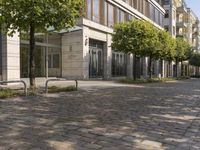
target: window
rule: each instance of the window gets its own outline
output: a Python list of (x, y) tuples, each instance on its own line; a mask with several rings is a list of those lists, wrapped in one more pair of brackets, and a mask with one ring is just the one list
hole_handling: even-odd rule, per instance
[(55, 53), (56, 54), (49, 54), (48, 57), (48, 68), (59, 68), (60, 66), (60, 55)]
[(100, 21), (100, 8), (99, 10), (100, 5), (99, 0), (93, 0), (93, 16), (92, 20), (99, 23)]
[(165, 18), (169, 18), (169, 10), (167, 10), (166, 9)]
[(91, 19), (91, 13), (92, 15), (91, 11), (91, 7), (92, 5), (91, 0), (87, 0), (87, 18), (90, 19)]
[(126, 65), (126, 55), (124, 53), (120, 53), (114, 52), (112, 54), (112, 75), (115, 76), (126, 76), (126, 70), (127, 72)]
[(163, 26), (163, 20), (164, 16), (161, 12), (160, 15), (160, 26), (164, 27)]
[(59, 57), (60, 59), (59, 54), (53, 54), (53, 68), (59, 68), (61, 66), (59, 65), (60, 63), (59, 64), (60, 60)]
[(159, 12), (156, 8), (155, 10), (155, 21), (158, 25), (159, 23)]
[(164, 26), (164, 29), (167, 31), (169, 31), (169, 26)]
[(114, 23), (114, 7), (110, 4), (108, 4), (108, 25), (109, 27), (113, 27)]
[(108, 25), (108, 16), (107, 18), (108, 12), (108, 6), (107, 2), (104, 2), (104, 25)]
[(155, 9), (152, 4), (149, 4), (150, 16), (150, 18), (153, 22), (155, 19)]

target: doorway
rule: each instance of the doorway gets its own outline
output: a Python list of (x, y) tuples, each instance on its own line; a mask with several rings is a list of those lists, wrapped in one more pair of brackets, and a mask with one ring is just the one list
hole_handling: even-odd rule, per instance
[(90, 47), (89, 53), (90, 57), (89, 68), (89, 74), (90, 78), (98, 78), (103, 76), (103, 61), (102, 57), (103, 59), (102, 55), (103, 55), (102, 49), (94, 48)]

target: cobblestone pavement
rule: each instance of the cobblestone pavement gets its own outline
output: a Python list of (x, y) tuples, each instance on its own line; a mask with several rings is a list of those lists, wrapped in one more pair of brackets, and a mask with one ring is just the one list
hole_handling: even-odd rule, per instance
[(103, 85), (91, 88), (87, 87), (77, 92), (64, 93), (58, 94), (51, 94), (47, 96), (25, 97), (12, 99), (0, 100), (0, 150), (91, 150), (168, 150), (200, 150), (200, 80), (193, 79), (185, 81), (153, 84), (148, 84), (137, 86), (130, 85), (125, 86), (115, 83), (109, 86), (103, 87)]

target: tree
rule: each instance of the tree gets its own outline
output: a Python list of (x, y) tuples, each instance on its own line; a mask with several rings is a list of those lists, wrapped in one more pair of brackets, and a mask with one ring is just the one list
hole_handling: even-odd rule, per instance
[(196, 71), (195, 75), (199, 75), (200, 59), (200, 54), (198, 53), (193, 53), (190, 58), (189, 61), (190, 65), (195, 66), (196, 67)]
[(161, 50), (160, 59), (163, 59), (168, 61), (172, 61), (174, 58), (176, 54), (176, 39), (171, 36), (168, 32), (164, 31), (160, 31), (159, 34), (160, 48)]
[(152, 78), (152, 71), (153, 73), (152, 66), (152, 62), (153, 60), (157, 60), (161, 55), (162, 49), (160, 49), (160, 45), (159, 36), (158, 37), (160, 30), (157, 28), (152, 24), (148, 22), (144, 22), (145, 27), (143, 28), (143, 32), (145, 32), (145, 39), (142, 40), (145, 40), (146, 45), (145, 46), (143, 50), (142, 48), (141, 55), (145, 57), (149, 57), (149, 61), (148, 68), (149, 78)]
[[(182, 62), (189, 59), (190, 56), (192, 51), (192, 48), (187, 41), (186, 41), (182, 38), (177, 38), (176, 41), (176, 53), (175, 57), (176, 63), (176, 71), (178, 71), (178, 63), (181, 62), (181, 75), (183, 75), (183, 66)], [(176, 73), (176, 76), (178, 76), (178, 73)]]
[(35, 32), (47, 32), (47, 28), (52, 27), (58, 31), (64, 28), (69, 28), (74, 26), (76, 18), (80, 17), (84, 2), (83, 0), (1, 0), (0, 3), (1, 14), (0, 18), (0, 22), (3, 27), (3, 31), (4, 33), (12, 36), (15, 32), (19, 32), (24, 31), (29, 33), (30, 49), (30, 72), (29, 76), (30, 80), (30, 86), (32, 90), (36, 87), (35, 82), (35, 52), (36, 54), (35, 47)]
[(157, 29), (150, 23), (146, 21), (140, 20), (134, 20), (130, 22), (121, 23), (114, 26), (114, 33), (112, 36), (113, 44), (112, 42), (112, 47), (114, 50), (121, 51), (125, 53), (133, 53), (135, 58), (134, 59), (134, 79), (136, 79), (136, 56), (153, 56), (157, 55), (156, 51), (157, 49), (155, 48), (157, 44), (156, 44), (158, 40), (157, 37)]
[(159, 35), (160, 47), (159, 45), (160, 49), (160, 58), (163, 66), (163, 61), (161, 60), (165, 60), (169, 62), (169, 66), (170, 65), (176, 54), (176, 39), (171, 36), (168, 32), (160, 30), (159, 34), (158, 37)]

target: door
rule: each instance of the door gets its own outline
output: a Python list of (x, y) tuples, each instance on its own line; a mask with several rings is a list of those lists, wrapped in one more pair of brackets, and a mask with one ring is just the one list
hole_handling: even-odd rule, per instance
[(91, 47), (89, 51), (90, 58), (89, 67), (89, 74), (90, 78), (93, 78), (102, 77), (103, 73), (103, 56), (102, 49), (94, 48)]

